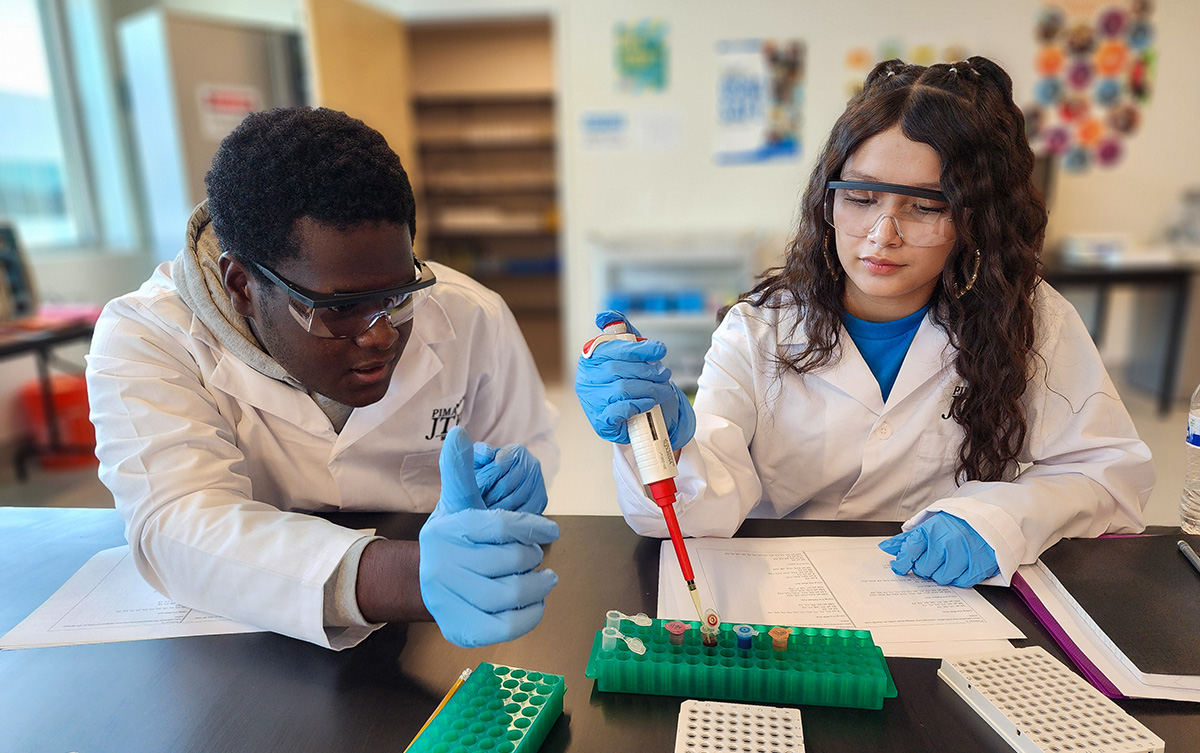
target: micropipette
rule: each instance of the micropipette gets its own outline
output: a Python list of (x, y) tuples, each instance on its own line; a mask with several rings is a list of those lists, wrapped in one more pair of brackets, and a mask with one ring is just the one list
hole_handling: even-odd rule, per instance
[[(675, 458), (660, 406), (656, 404), (651, 410), (632, 417), (627, 421), (627, 430), (641, 481), (648, 487), (652, 497), (661, 510), (683, 575), (697, 612), (703, 622), (704, 614), (695, 582), (695, 578), (673, 506), (678, 491), (673, 480), (678, 474)], [(600, 335), (584, 345), (583, 356), (589, 358), (597, 345), (610, 340), (636, 341), (640, 338), (628, 331), (624, 321), (615, 321), (605, 326)]]

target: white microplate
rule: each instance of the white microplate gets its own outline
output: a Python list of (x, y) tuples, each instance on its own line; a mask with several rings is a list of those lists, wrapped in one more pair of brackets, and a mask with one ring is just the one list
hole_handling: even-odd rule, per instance
[(803, 753), (804, 747), (800, 713), (799, 709), (708, 701), (686, 700), (681, 705), (674, 753)]
[(1039, 646), (1004, 652), (943, 659), (938, 674), (1017, 751), (1032, 753), (1153, 753), (1165, 750), (1160, 738)]

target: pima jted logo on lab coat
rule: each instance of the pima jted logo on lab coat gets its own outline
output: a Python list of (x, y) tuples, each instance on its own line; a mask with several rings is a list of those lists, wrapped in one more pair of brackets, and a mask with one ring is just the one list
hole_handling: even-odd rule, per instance
[(450, 428), (460, 424), (460, 409), (463, 401), (461, 398), (453, 407), (439, 408), (433, 409), (431, 417), (432, 421), (432, 427), (425, 439), (429, 440), (433, 439), (444, 440)]
[[(960, 383), (955, 386), (951, 398), (957, 397), (964, 392), (965, 386)], [(947, 412), (941, 415), (941, 419), (948, 420), (950, 417), (950, 413), (948, 409)]]

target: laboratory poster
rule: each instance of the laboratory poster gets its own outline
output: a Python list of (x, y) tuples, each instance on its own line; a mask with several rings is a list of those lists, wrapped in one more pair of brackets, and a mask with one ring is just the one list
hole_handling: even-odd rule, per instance
[(1114, 2), (1110, 0), (1075, 0), (1043, 4), (1033, 31), (1036, 40), (1034, 102), (1025, 108), (1027, 132), (1036, 150), (1057, 156), (1062, 167), (1069, 172), (1083, 172), (1094, 166), (1107, 167), (1118, 164), (1125, 150), (1125, 141), (1137, 131), (1152, 90), (1152, 76), (1156, 59), (1151, 1)]
[(718, 165), (738, 165), (797, 159), (802, 153), (801, 132), (805, 66), (805, 44), (798, 40), (779, 40), (748, 39), (718, 42), (717, 119), (715, 158)]
[(617, 78), (617, 87), (619, 91), (636, 94), (644, 92), (660, 93), (666, 90), (668, 83), (668, 26), (665, 21), (654, 19), (645, 19), (635, 22), (616, 24), (614, 30), (614, 61)]

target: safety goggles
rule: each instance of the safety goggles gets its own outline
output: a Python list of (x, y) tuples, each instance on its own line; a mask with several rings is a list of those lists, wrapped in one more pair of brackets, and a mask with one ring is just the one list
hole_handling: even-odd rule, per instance
[(253, 263), (265, 276), (288, 294), (290, 313), (308, 333), (321, 338), (343, 339), (356, 337), (371, 328), (381, 318), (386, 317), (392, 326), (399, 326), (411, 320), (419, 304), (427, 295), (427, 289), (436, 282), (436, 276), (426, 264), (414, 256), (416, 279), (399, 287), (352, 293), (319, 294), (294, 285), (263, 265)]
[(955, 240), (956, 234), (948, 201), (943, 192), (896, 184), (859, 181), (828, 181), (825, 204), (825, 221), (836, 229), (853, 237), (866, 237), (875, 232), (885, 217), (891, 220), (898, 235), (908, 244), (921, 247), (937, 246)]

